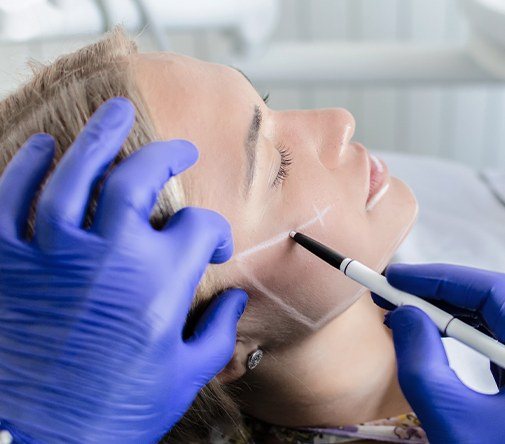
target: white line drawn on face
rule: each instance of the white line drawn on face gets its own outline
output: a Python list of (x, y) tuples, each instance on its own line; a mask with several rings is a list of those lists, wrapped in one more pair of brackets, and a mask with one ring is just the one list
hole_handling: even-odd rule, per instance
[[(241, 252), (236, 254), (234, 258), (238, 261), (243, 261), (243, 259), (249, 256), (258, 252), (269, 248), (285, 240), (289, 240), (289, 234), (291, 230), (287, 230), (271, 238), (245, 250)], [(295, 231), (300, 231), (304, 229), (309, 227), (318, 222), (324, 227), (323, 219), (330, 210), (334, 205), (333, 204), (327, 206), (320, 212), (314, 204), (314, 208), (316, 212), (316, 216), (305, 223), (295, 228)]]
[(247, 277), (250, 281), (252, 285), (264, 295), (277, 304), (287, 313), (291, 316), (290, 317), (298, 321), (313, 330), (317, 329), (317, 324), (312, 320), (306, 316), (301, 313), (293, 307), (285, 302), (276, 294), (270, 290), (266, 287), (239, 262), (238, 266), (243, 275)]
[[(341, 305), (338, 305), (325, 316), (318, 321), (313, 325), (313, 329), (316, 330), (323, 326), (329, 321), (334, 318), (337, 313), (342, 309)], [(348, 304), (350, 306), (356, 302), (368, 289), (364, 286), (360, 286), (360, 287), (353, 297), (347, 300), (347, 302), (352, 301), (352, 302)]]
[[(271, 238), (245, 250), (239, 253), (234, 257), (238, 262), (239, 268), (242, 274), (249, 279), (254, 286), (266, 296), (276, 303), (287, 313), (293, 318), (315, 331), (322, 327), (334, 317), (342, 307), (342, 305), (337, 306), (323, 317), (317, 321), (312, 320), (282, 300), (280, 296), (266, 287), (244, 266), (245, 262), (244, 259), (249, 256), (274, 246), (283, 241), (288, 239), (291, 230), (280, 233)], [(327, 214), (335, 205), (328, 205), (320, 212), (316, 205), (313, 206), (316, 216), (305, 223), (295, 228), (295, 231), (301, 231), (319, 222), (322, 228), (325, 226), (324, 219)], [(352, 298), (351, 306), (369, 289), (361, 285)], [(394, 251), (403, 240), (413, 224), (409, 224), (400, 235), (394, 246)], [(379, 269), (385, 267), (389, 253), (386, 253), (379, 263)], [(388, 183), (378, 194), (384, 195), (389, 187)], [(374, 207), (381, 198), (377, 198), (375, 202), (370, 202), (371, 206), (368, 210)]]
[[(400, 246), (411, 229), (413, 224), (416, 222), (414, 217), (411, 222), (407, 224), (401, 233), (397, 238), (392, 247), (392, 251), (396, 251), (399, 246)], [(316, 330), (334, 317), (336, 313), (341, 307), (337, 307), (327, 314), (324, 318), (320, 319), (314, 327), (314, 330)], [(378, 272), (380, 273), (387, 266), (390, 259), (390, 253), (387, 249), (384, 255), (383, 255), (378, 263)], [(361, 285), (357, 293), (353, 296), (352, 300), (352, 304), (358, 300), (369, 289)]]
[[(330, 319), (330, 315), (336, 311), (339, 307), (329, 313), (317, 322), (309, 318), (284, 301), (280, 296), (272, 291), (262, 284), (260, 280), (253, 276), (250, 270), (246, 269), (244, 259), (251, 255), (272, 247), (285, 240), (289, 240), (289, 233), (293, 230), (288, 230), (243, 251), (239, 253), (234, 257), (238, 263), (238, 267), (242, 274), (250, 280), (252, 285), (260, 291), (267, 297), (276, 303), (292, 318), (313, 330), (317, 330), (321, 326)], [(317, 223), (324, 227), (324, 218), (334, 206), (334, 204), (330, 204), (320, 211), (315, 204), (313, 206), (316, 216), (303, 224), (294, 229), (300, 231), (305, 229)]]
[(319, 220), (321, 226), (324, 227), (324, 217), (326, 213), (320, 212), (319, 211), (315, 204), (313, 204), (313, 208), (316, 214), (317, 219)]

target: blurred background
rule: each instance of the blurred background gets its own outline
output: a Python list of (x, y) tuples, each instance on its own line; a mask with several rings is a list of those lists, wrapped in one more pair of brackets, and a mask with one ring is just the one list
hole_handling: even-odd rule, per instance
[(158, 0), (0, 0), (0, 85), (2, 98), (27, 76), (26, 62), (30, 58), (45, 62), (94, 40), (117, 23), (122, 23), (137, 39), (141, 49), (146, 51), (164, 49), (183, 53), (206, 60), (232, 64), (242, 69), (251, 79), (260, 93), (270, 92), (270, 106), (275, 109), (333, 107), (346, 107), (353, 113), (357, 122), (355, 137), (373, 151), (379, 150), (423, 154), (457, 160), (478, 169), (491, 166), (505, 168), (505, 88), (500, 63), (493, 65), (498, 49), (493, 46), (496, 41), (487, 31), (493, 27), (505, 29), (503, 22), (490, 23), (488, 12), (505, 11), (502, 0), (192, 0), (179, 1)]

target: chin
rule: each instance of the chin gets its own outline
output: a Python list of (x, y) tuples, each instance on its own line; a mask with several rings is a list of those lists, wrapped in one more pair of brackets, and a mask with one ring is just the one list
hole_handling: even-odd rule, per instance
[(404, 203), (403, 203), (405, 210), (406, 219), (405, 226), (405, 230), (398, 245), (403, 241), (414, 225), (417, 219), (419, 211), (419, 207), (418, 202), (412, 189), (404, 182), (397, 178), (392, 178), (398, 183), (398, 187), (402, 188), (402, 192)]
[(404, 182), (392, 176), (391, 181), (395, 188), (395, 205), (398, 209), (398, 210), (395, 216), (401, 218), (401, 225), (396, 235), (392, 240), (391, 244), (391, 248), (388, 253), (379, 262), (375, 271), (382, 272), (388, 264), (395, 253), (406, 238), (414, 226), (418, 216), (419, 208), (417, 200), (411, 188)]

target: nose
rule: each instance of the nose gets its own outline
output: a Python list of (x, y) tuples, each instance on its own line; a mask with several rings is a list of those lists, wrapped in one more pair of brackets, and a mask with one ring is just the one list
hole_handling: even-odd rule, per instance
[(319, 128), (321, 132), (319, 139), (321, 144), (318, 148), (320, 161), (327, 169), (335, 169), (339, 163), (339, 159), (343, 157), (355, 130), (355, 120), (352, 114), (347, 110), (343, 108), (320, 109), (321, 117), (320, 116), (321, 124)]

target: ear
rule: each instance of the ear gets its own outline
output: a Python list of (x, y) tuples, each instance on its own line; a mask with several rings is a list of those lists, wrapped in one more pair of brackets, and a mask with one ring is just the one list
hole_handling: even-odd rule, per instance
[(257, 343), (251, 341), (247, 341), (243, 339), (237, 339), (235, 349), (232, 358), (226, 366), (217, 376), (219, 382), (226, 385), (234, 382), (243, 376), (247, 370), (247, 363), (249, 355), (255, 351), (258, 347)]

